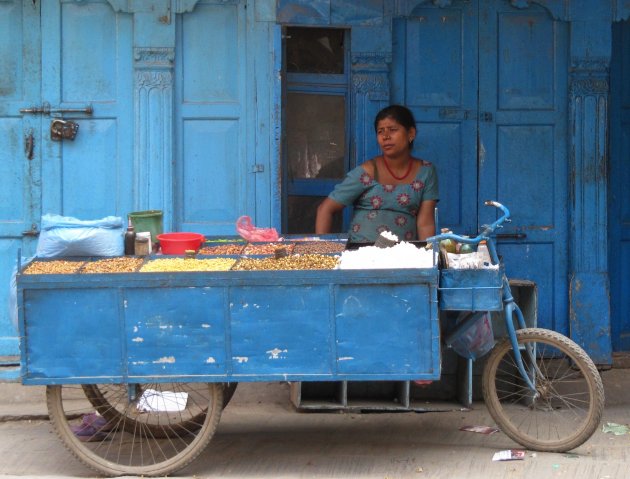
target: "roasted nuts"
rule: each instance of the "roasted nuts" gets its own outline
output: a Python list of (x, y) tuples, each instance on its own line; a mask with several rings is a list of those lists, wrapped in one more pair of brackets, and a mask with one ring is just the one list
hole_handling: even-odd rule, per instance
[(297, 254), (314, 254), (339, 253), (345, 250), (345, 242), (329, 241), (305, 241), (303, 242), (296, 242), (293, 252)]
[(242, 252), (245, 245), (243, 244), (221, 244), (223, 245), (209, 246), (205, 246), (200, 249), (198, 253), (200, 255), (238, 255)]
[(235, 259), (227, 258), (197, 259), (189, 258), (170, 258), (166, 259), (157, 259), (149, 261), (141, 267), (140, 272), (172, 272), (195, 271), (226, 271), (230, 270), (236, 261)]
[(244, 258), (240, 259), (233, 269), (236, 270), (307, 270), (320, 269), (334, 269), (337, 263), (338, 258), (334, 256), (319, 255), (313, 254), (306, 254), (304, 255), (295, 255), (277, 258), (272, 257), (268, 258)]
[(31, 263), (24, 269), (23, 274), (72, 274), (77, 272), (84, 263), (84, 261), (82, 261), (50, 260), (52, 261), (34, 261)]
[(243, 254), (248, 255), (270, 255), (274, 254), (277, 248), (284, 248), (288, 254), (291, 254), (293, 249), (294, 243), (250, 243), (246, 245)]
[(144, 260), (142, 258), (124, 257), (116, 257), (114, 258), (110, 258), (94, 261), (86, 262), (79, 272), (82, 273), (127, 273), (136, 272)]

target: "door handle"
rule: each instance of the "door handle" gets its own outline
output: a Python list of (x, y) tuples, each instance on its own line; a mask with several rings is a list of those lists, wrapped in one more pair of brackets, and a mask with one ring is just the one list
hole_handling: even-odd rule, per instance
[(30, 129), (28, 135), (25, 137), (24, 142), (24, 151), (25, 155), (28, 160), (32, 160), (34, 155), (34, 140), (33, 131), (34, 130)]
[(460, 121), (467, 120), (472, 117), (472, 111), (458, 108), (453, 108), (443, 107), (445, 108), (440, 108), (439, 113), (439, 117), (440, 119)]

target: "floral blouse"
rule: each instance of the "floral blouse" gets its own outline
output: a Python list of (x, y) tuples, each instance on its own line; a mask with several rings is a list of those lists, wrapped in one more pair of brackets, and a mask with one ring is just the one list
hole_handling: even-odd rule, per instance
[(338, 184), (330, 194), (330, 198), (346, 206), (353, 205), (354, 211), (349, 233), (349, 242), (359, 243), (374, 242), (380, 233), (384, 231), (390, 231), (398, 236), (400, 240), (410, 241), (417, 240), (416, 218), (422, 202), (430, 200), (438, 200), (438, 187), (437, 174), (434, 164), (420, 159), (422, 166), (409, 184), (389, 185), (379, 183), (360, 166), (350, 171), (342, 183)]

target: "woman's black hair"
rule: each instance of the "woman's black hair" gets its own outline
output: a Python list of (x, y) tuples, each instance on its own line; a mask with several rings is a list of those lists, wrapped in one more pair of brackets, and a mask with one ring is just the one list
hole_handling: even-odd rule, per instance
[[(380, 121), (386, 118), (391, 118), (408, 130), (412, 128), (416, 129), (416, 122), (412, 112), (405, 106), (395, 104), (386, 107), (379, 111), (375, 117), (374, 126), (375, 132), (376, 132)], [(413, 148), (413, 139), (410, 143), (410, 148)]]

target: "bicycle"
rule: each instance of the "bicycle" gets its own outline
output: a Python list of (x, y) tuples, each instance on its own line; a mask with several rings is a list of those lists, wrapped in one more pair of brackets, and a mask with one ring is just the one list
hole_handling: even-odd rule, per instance
[[(501, 430), (514, 441), (532, 450), (551, 452), (564, 452), (575, 448), (584, 443), (598, 428), (604, 409), (604, 390), (598, 370), (586, 352), (572, 340), (557, 332), (541, 328), (528, 328), (521, 310), (514, 300), (507, 276), (501, 271), (501, 294), (507, 337), (493, 347), (487, 358), (482, 377), (483, 398), (490, 414)], [(445, 233), (426, 239), (437, 250), (441, 241), (448, 239), (464, 244), (478, 245), (484, 240), (487, 245), (491, 264), (497, 266), (501, 264), (492, 234), (505, 223), (510, 221), (510, 212), (505, 206), (495, 201), (486, 201), (485, 206), (494, 206), (502, 211), (503, 215), (490, 225), (485, 226), (476, 237), (470, 238), (450, 233)], [(485, 311), (469, 311), (443, 341), (449, 347), (480, 320)]]

